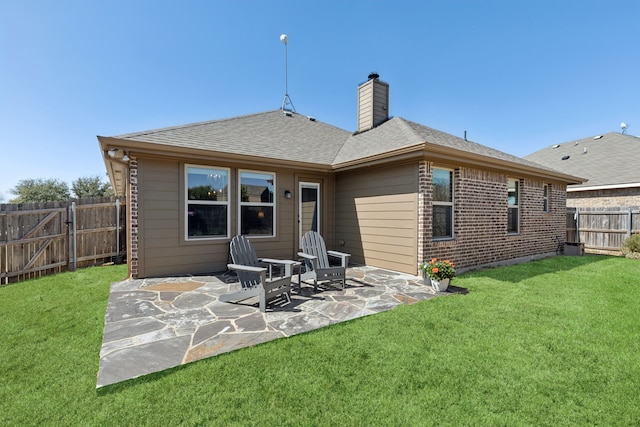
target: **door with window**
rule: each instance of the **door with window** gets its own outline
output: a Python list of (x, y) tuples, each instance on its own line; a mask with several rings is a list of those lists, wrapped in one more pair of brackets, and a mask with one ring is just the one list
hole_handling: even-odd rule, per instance
[(298, 209), (299, 221), (299, 234), (300, 240), (307, 231), (312, 230), (321, 233), (320, 228), (320, 183), (300, 182), (299, 185), (299, 205)]

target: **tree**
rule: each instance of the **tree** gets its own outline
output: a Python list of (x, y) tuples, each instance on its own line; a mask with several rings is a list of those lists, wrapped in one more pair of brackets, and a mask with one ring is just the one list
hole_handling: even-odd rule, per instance
[(76, 198), (99, 197), (106, 197), (115, 195), (110, 183), (102, 182), (100, 176), (94, 176), (92, 177), (82, 177), (72, 182), (71, 189)]
[(65, 201), (69, 199), (70, 195), (68, 186), (65, 182), (54, 179), (26, 179), (18, 182), (15, 188), (11, 189), (10, 193), (18, 196), (10, 202), (13, 203), (25, 203), (36, 202), (59, 201)]

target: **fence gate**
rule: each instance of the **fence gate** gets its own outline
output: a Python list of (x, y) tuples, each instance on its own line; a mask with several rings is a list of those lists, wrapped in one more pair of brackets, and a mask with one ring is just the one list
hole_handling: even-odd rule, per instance
[(104, 262), (124, 255), (126, 246), (125, 235), (125, 223), (126, 213), (117, 198), (91, 198), (74, 201), (21, 204), (0, 204), (0, 285), (60, 272)]
[(3, 205), (4, 210), (0, 214), (0, 266), (0, 283), (7, 283), (15, 281), (10, 279), (15, 278), (19, 280), (31, 278), (66, 270), (68, 262), (68, 215), (66, 206), (40, 209), (19, 209), (30, 206), (20, 205)]

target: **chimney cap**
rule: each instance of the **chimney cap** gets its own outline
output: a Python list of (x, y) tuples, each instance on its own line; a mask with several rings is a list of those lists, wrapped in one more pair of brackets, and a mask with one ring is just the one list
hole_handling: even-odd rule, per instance
[(379, 74), (376, 72), (371, 72), (368, 76), (369, 81), (370, 80), (373, 79), (377, 79), (376, 80), (379, 78)]

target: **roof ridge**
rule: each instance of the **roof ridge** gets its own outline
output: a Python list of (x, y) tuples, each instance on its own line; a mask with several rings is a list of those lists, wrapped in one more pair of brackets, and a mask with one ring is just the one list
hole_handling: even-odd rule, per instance
[(391, 119), (397, 119), (399, 122), (399, 126), (402, 132), (412, 139), (416, 139), (420, 141), (415, 143), (425, 143), (426, 141), (416, 132), (414, 128), (410, 125), (411, 121), (399, 116)]
[[(114, 138), (130, 138), (138, 136), (151, 135), (157, 133), (187, 128), (203, 126), (215, 123), (227, 122), (254, 116), (264, 115), (282, 111), (279, 109), (275, 110), (271, 110), (257, 113), (248, 114), (220, 119), (209, 120), (165, 127), (118, 135)], [(291, 113), (300, 115), (294, 112)]]

